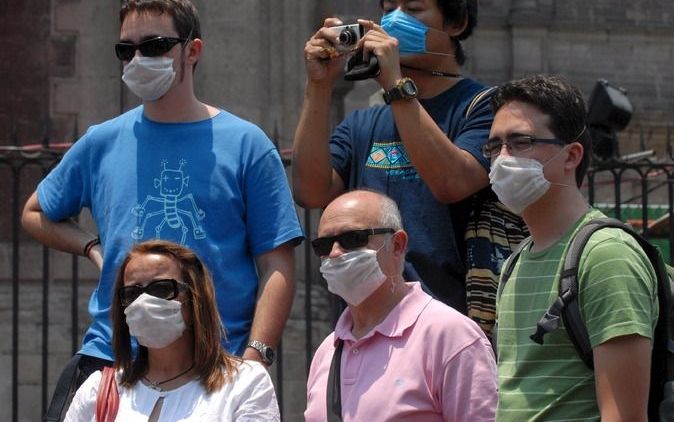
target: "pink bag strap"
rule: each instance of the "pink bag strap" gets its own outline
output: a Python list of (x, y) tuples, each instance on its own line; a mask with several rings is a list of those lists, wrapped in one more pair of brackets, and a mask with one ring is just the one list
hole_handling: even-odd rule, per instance
[(119, 397), (117, 383), (115, 377), (115, 369), (111, 367), (104, 367), (102, 371), (102, 377), (99, 385), (96, 403), (96, 422), (112, 422), (115, 420), (119, 406)]

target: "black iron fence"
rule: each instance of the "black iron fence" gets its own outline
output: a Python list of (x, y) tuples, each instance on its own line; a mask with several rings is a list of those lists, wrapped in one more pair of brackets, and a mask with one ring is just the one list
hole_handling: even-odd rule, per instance
[[(16, 421), (26, 419), (23, 413), (44, 414), (55, 381), (65, 360), (49, 359), (55, 353), (50, 347), (50, 333), (56, 313), (50, 310), (50, 288), (54, 283), (52, 252), (31, 240), (20, 228), (20, 217), (23, 204), (38, 182), (61, 158), (69, 144), (45, 144), (40, 145), (0, 147), (0, 177), (4, 176), (5, 206), (0, 213), (0, 253), (0, 262), (8, 262), (8, 268), (0, 269), (0, 311), (11, 317), (11, 329), (0, 332), (0, 352), (8, 356), (9, 376), (0, 381), (0, 400), (11, 405), (4, 414), (0, 410), (0, 419)], [(655, 243), (659, 242), (670, 262), (674, 261), (674, 221), (668, 218), (674, 210), (674, 159), (657, 160), (650, 152), (621, 159), (596, 163), (589, 171), (585, 187), (590, 202), (608, 213), (642, 228), (644, 234)], [(295, 305), (295, 312), (300, 314), (297, 326), (304, 333), (292, 339), (303, 344), (280, 348), (278, 362), (273, 369), (278, 398), (284, 415), (302, 410), (288, 408), (287, 403), (293, 401), (303, 403), (303, 397), (297, 398), (298, 391), (286, 391), (287, 380), (292, 374), (305, 380), (314, 349), (323, 338), (326, 330), (317, 329), (317, 322), (330, 329), (340, 306), (326, 294), (316, 269), (316, 261), (307, 241), (297, 252), (300, 303)], [(81, 285), (87, 285), (87, 280), (82, 279), (79, 259), (69, 256), (66, 296), (69, 303), (58, 303), (59, 320), (67, 319), (69, 347), (65, 355), (75, 354), (80, 345), (80, 334), (87, 322), (82, 315)], [(39, 321), (34, 324), (40, 328), (39, 332), (24, 332), (20, 330), (25, 311), (21, 306), (20, 298), (29, 278), (34, 283), (32, 303), (39, 303)], [(32, 385), (36, 388), (23, 392), (19, 370), (28, 370), (21, 362), (23, 352), (32, 345), (21, 344), (24, 337), (34, 337), (39, 357), (39, 370), (33, 368)], [(303, 225), (308, 238), (314, 229), (317, 213), (302, 212)], [(296, 350), (304, 350), (303, 365), (293, 366), (288, 363), (298, 359)], [(95, 276), (89, 279), (89, 289), (95, 285)], [(33, 393), (39, 388), (39, 398)], [(317, 319), (317, 308), (322, 317)]]

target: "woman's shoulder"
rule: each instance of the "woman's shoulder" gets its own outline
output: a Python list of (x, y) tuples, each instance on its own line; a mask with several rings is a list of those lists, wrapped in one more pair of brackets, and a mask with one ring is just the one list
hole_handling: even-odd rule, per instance
[[(261, 377), (269, 377), (266, 367), (259, 362), (251, 360), (244, 360), (236, 363), (236, 373), (232, 375), (234, 379), (251, 379), (249, 378), (257, 379)], [(222, 371), (226, 371), (224, 367)]]
[(69, 407), (65, 417), (64, 422), (73, 422), (77, 421), (90, 420), (90, 416), (95, 415), (95, 406), (98, 389), (102, 376), (102, 371), (95, 371), (90, 375), (78, 389)]

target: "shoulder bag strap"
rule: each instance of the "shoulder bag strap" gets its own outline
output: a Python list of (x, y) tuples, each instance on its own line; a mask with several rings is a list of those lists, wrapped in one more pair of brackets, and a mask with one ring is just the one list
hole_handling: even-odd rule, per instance
[(112, 422), (115, 420), (119, 406), (119, 397), (114, 368), (110, 367), (104, 367), (102, 371), (102, 375), (98, 390), (96, 402), (96, 422)]
[(496, 89), (498, 87), (488, 87), (478, 92), (473, 98), (469, 104), (466, 110), (465, 117), (466, 119), (470, 116), (477, 105), (481, 103), (484, 99), (488, 98)]
[[(512, 273), (521, 253), (532, 241), (532, 237), (530, 236), (522, 240), (513, 250), (510, 256), (502, 268), (496, 295), (496, 301), (501, 295), (504, 287)], [(497, 356), (498, 320), (497, 320), (492, 331), (491, 343), (495, 356)]]
[(337, 346), (334, 352), (330, 367), (327, 388), (327, 398), (326, 402), (327, 406), (327, 417), (328, 422), (342, 422), (341, 393), (341, 358), (343, 347), (343, 340), (337, 340)]
[(57, 383), (48, 409), (43, 421), (46, 422), (57, 422), (62, 420), (63, 412), (66, 408), (76, 389), (76, 381), (79, 370), (78, 367), (82, 355), (75, 354), (70, 361), (61, 374)]

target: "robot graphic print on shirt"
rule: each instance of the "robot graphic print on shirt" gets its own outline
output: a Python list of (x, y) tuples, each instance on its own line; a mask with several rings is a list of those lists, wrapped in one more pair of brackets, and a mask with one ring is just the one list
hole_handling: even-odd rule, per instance
[(205, 229), (197, 222), (205, 219), (205, 212), (198, 207), (191, 193), (182, 195), (189, 182), (189, 176), (185, 176), (183, 168), (187, 162), (183, 159), (179, 163), (179, 167), (175, 169), (167, 168), (168, 160), (162, 160), (162, 170), (159, 179), (154, 178), (154, 188), (158, 188), (160, 196), (147, 195), (143, 203), (132, 208), (131, 212), (138, 217), (138, 222), (132, 233), (132, 237), (138, 240), (143, 239), (146, 227), (154, 225), (155, 238), (162, 238), (162, 230), (166, 233), (163, 238), (169, 237), (168, 231), (180, 229), (180, 244), (184, 244), (190, 228), (185, 223), (187, 218), (190, 222), (194, 239), (202, 239), (206, 237)]

